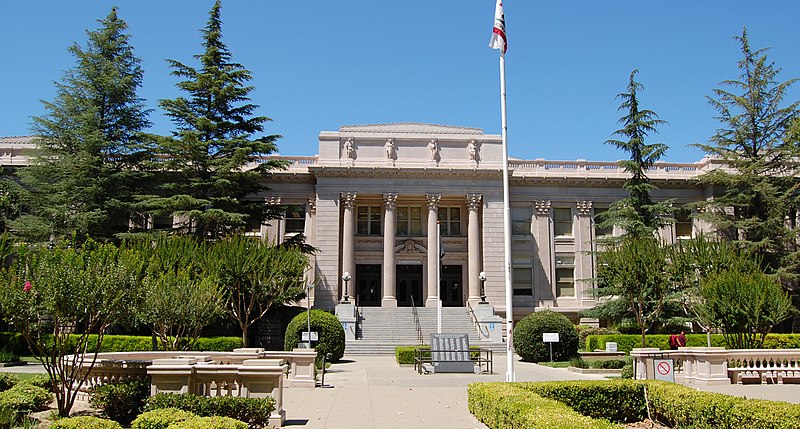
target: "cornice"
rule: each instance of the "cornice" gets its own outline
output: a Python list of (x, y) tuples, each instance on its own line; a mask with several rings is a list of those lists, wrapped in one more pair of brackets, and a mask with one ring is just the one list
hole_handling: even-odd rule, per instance
[(496, 169), (460, 168), (440, 167), (429, 168), (425, 167), (382, 167), (378, 166), (368, 167), (341, 167), (309, 166), (309, 173), (317, 177), (364, 177), (419, 178), (423, 177), (430, 178), (455, 177), (464, 178), (495, 178), (502, 176), (502, 169)]

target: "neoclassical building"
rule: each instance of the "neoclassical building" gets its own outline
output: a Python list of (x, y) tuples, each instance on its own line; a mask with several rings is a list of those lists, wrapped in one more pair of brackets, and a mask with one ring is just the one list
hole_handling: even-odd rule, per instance
[[(338, 130), (319, 133), (319, 154), (311, 157), (279, 156), (291, 163), (286, 170), (273, 172), (266, 191), (253, 197), (285, 208), (285, 217), (253, 228), (250, 234), (278, 243), (293, 234), (303, 233), (317, 249), (308, 278), (316, 284), (310, 299), (315, 307), (332, 310), (346, 293), (360, 307), (435, 306), (440, 296), (443, 306), (466, 307), (481, 300), (481, 271), (485, 273), (485, 296), (499, 315), (506, 318), (503, 243), (502, 147), (500, 135), (484, 134), (481, 129), (414, 123), (343, 126)], [(598, 236), (616, 233), (596, 227), (594, 216), (628, 194), (621, 188), (628, 176), (615, 162), (524, 160), (512, 158), (509, 162), (511, 219), (514, 320), (546, 307), (564, 314), (579, 323), (580, 311), (594, 306), (595, 243)], [(658, 163), (647, 174), (658, 188), (654, 199), (674, 199), (676, 206), (709, 198), (712, 190), (699, 185), (695, 177), (720, 165), (710, 159), (690, 164)], [(693, 236), (709, 227), (682, 211), (673, 224), (660, 231), (663, 239), (672, 241)], [(0, 137), (0, 161), (4, 166), (25, 165), (21, 150), (33, 147), (29, 137)], [(443, 257), (439, 268), (436, 227), (440, 232)], [(351, 276), (348, 282), (341, 280), (345, 272)], [(441, 268), (441, 283), (435, 281)]]

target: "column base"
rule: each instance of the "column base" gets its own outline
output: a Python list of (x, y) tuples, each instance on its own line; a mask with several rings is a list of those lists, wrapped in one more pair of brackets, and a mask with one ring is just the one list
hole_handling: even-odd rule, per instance
[(431, 307), (436, 308), (438, 304), (439, 301), (438, 298), (434, 297), (432, 298), (427, 298), (425, 302), (425, 307)]
[(383, 307), (394, 308), (398, 306), (396, 298), (392, 296), (387, 296), (382, 299), (381, 303), (381, 307)]

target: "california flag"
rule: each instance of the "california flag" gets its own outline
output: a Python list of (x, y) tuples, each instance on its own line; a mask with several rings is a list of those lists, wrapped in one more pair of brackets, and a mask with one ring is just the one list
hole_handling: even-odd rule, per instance
[(496, 7), (493, 29), (493, 33), (489, 45), (493, 49), (501, 49), (504, 55), (507, 49), (507, 44), (503, 6), (502, 0), (497, 0)]

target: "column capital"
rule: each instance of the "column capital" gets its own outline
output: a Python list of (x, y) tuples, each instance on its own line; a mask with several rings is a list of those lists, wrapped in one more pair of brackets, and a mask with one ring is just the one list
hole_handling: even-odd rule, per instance
[(538, 215), (549, 215), (551, 204), (552, 203), (548, 200), (540, 200), (542, 201), (538, 201), (534, 202), (534, 207)]
[(312, 198), (309, 198), (307, 201), (308, 212), (315, 212), (316, 210), (316, 199)]
[(576, 204), (577, 211), (579, 215), (591, 215), (592, 211), (592, 201), (577, 201)]
[(467, 207), (469, 211), (477, 211), (481, 208), (482, 204), (482, 194), (473, 193), (471, 194), (466, 194), (466, 199)]
[(383, 196), (383, 200), (384, 208), (388, 209), (392, 209), (396, 207), (397, 200), (398, 196), (398, 193), (384, 193)]
[(428, 207), (428, 208), (432, 210), (438, 209), (440, 202), (442, 194), (425, 193), (426, 198)]
[(281, 203), (281, 196), (269, 196), (264, 198), (265, 205), (269, 205), (273, 206), (282, 204)]
[(353, 192), (344, 192), (340, 194), (341, 201), (346, 209), (353, 209), (355, 205), (357, 193)]

